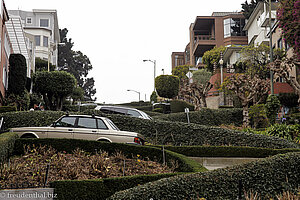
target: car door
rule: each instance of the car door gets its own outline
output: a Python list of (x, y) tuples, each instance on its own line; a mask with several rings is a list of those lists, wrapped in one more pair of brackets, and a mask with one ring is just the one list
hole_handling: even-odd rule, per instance
[(75, 126), (76, 120), (77, 118), (74, 116), (64, 116), (59, 120), (51, 127), (48, 129), (48, 133), (47, 137), (50, 138), (70, 138), (70, 139), (74, 138), (73, 134)]
[(76, 127), (74, 130), (74, 139), (94, 140), (97, 140), (98, 136), (98, 131), (97, 127), (96, 118), (90, 117), (78, 117), (78, 119)]

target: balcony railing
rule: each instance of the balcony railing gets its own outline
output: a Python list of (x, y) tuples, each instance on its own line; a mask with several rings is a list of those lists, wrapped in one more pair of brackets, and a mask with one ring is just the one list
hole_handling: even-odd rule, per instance
[(195, 42), (194, 40), (195, 43), (200, 40), (215, 40), (215, 36), (213, 35), (196, 35), (195, 38)]

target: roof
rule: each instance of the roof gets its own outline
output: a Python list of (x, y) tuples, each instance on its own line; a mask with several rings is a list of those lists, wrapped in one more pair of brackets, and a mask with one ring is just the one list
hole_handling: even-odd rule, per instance
[(275, 82), (274, 85), (274, 94), (285, 93), (294, 93), (294, 89), (287, 83)]

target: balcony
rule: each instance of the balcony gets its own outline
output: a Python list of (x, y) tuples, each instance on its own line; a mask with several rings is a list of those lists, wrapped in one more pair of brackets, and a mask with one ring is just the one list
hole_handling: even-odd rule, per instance
[(194, 55), (199, 57), (203, 55), (205, 51), (212, 49), (216, 44), (215, 36), (213, 35), (195, 35), (194, 40), (194, 46), (193, 53)]

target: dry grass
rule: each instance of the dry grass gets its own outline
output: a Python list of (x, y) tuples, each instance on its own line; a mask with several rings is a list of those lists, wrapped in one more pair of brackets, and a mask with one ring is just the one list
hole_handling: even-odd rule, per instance
[(283, 192), (281, 195), (277, 195), (275, 199), (269, 198), (260, 198), (258, 194), (259, 193), (255, 193), (251, 191), (252, 192), (246, 193), (245, 194), (245, 199), (248, 200), (259, 200), (263, 199), (278, 200), (300, 200), (300, 187), (298, 190), (298, 193), (296, 194), (293, 193), (288, 191), (287, 192)]
[(48, 179), (48, 181), (61, 180), (73, 180), (77, 179), (81, 180), (88, 179), (103, 178), (136, 175), (156, 174), (163, 173), (172, 173), (177, 166), (174, 163), (174, 168), (169, 168), (158, 163), (145, 159), (141, 159), (141, 155), (136, 155), (136, 157), (132, 159), (127, 158), (120, 152), (110, 155), (106, 152), (99, 152), (93, 155), (78, 149), (71, 154), (67, 154), (66, 152), (58, 152), (51, 147), (43, 146), (34, 148), (26, 147), (24, 156), (12, 158), (9, 163), (3, 164), (0, 167), (0, 186), (6, 184), (12, 184), (28, 182), (37, 186), (39, 184), (44, 183), (47, 164), (50, 164)]

